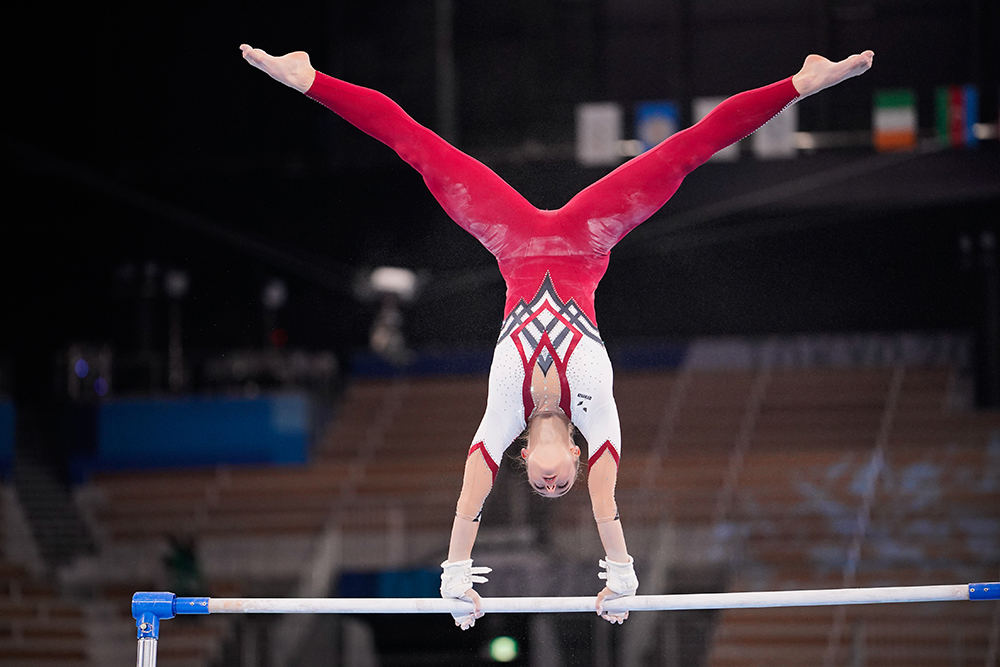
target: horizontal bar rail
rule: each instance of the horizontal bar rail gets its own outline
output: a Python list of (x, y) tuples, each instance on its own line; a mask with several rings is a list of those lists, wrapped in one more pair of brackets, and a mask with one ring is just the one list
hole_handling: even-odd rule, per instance
[[(936, 586), (761, 592), (717, 593), (633, 596), (605, 602), (605, 608), (611, 611), (649, 611), (834, 605), (970, 600), (968, 585), (941, 585)], [(208, 599), (208, 613), (349, 613), (358, 614), (381, 613), (460, 613), (472, 611), (472, 604), (459, 600), (435, 598), (329, 599), (257, 599)], [(596, 597), (508, 597), (504, 598), (483, 598), (482, 609), (488, 613), (523, 613), (594, 612)]]
[[(382, 614), (469, 613), (473, 608), (471, 603), (453, 599), (431, 598), (234, 598), (180, 597), (168, 592), (138, 592), (133, 597), (132, 606), (139, 637), (138, 665), (155, 666), (155, 654), (160, 620), (183, 614), (241, 613), (308, 614)], [(604, 602), (607, 611), (652, 611), (876, 604), (978, 600), (1000, 600), (1000, 582), (945, 585), (746, 592), (630, 596)], [(595, 612), (596, 597), (496, 597), (482, 599), (482, 610), (487, 613), (534, 613)]]

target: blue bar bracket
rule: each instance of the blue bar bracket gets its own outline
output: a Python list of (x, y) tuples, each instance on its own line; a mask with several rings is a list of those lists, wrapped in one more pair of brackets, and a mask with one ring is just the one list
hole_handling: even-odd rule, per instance
[(132, 612), (135, 619), (138, 632), (138, 639), (158, 639), (160, 620), (173, 618), (176, 614), (208, 614), (208, 597), (186, 597), (178, 598), (175, 594), (167, 592), (136, 592), (132, 600)]
[(1000, 600), (1000, 582), (987, 582), (981, 583), (969, 584), (969, 600)]

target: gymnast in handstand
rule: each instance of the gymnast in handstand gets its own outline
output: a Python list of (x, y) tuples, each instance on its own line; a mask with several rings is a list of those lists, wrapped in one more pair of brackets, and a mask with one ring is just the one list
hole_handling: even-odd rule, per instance
[(590, 185), (558, 210), (538, 210), (491, 170), (414, 121), (387, 96), (316, 72), (304, 51), (277, 57), (243, 44), (243, 58), (278, 81), (305, 94), (388, 146), (420, 173), (430, 191), (451, 218), (483, 244), (497, 260), (507, 288), (504, 318), (491, 366), (487, 409), (469, 450), (446, 562), (442, 563), (441, 595), (473, 602), (473, 613), (455, 617), (456, 625), (468, 630), (482, 614), (481, 600), (472, 583), (482, 583), (489, 568), (473, 567), (471, 555), (483, 503), (492, 487), (504, 450), (527, 428), (526, 446), (521, 449), (529, 483), (542, 496), (557, 497), (567, 493), (577, 477), (581, 453), (571, 434), (575, 427), (588, 443), (588, 484), (594, 516), (606, 557), (598, 562), (607, 586), (597, 595), (596, 612), (611, 623), (622, 623), (629, 614), (604, 611), (603, 601), (636, 593), (638, 582), (626, 544), (614, 497), (621, 446), (619, 418), (612, 391), (612, 368), (595, 321), (594, 292), (607, 267), (612, 246), (664, 205), (680, 185), (684, 177), (719, 150), (748, 136), (792, 103), (869, 70), (874, 54), (869, 50), (836, 63), (811, 54), (795, 76), (728, 98), (697, 124), (674, 135)]

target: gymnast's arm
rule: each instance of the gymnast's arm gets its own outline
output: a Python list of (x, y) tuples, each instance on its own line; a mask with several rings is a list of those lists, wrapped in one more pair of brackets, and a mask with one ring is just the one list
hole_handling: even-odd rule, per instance
[(588, 485), (597, 526), (607, 557), (615, 561), (624, 562), (629, 558), (623, 532), (619, 518), (614, 494), (617, 476), (617, 465), (610, 452), (605, 451), (601, 456), (590, 468), (588, 478)]
[(462, 490), (457, 505), (455, 521), (449, 546), (448, 560), (453, 561), (471, 558), (471, 553), (478, 531), (481, 509), (492, 487), (493, 475), (481, 452), (476, 450), (467, 458), (463, 480)]
[[(450, 540), (447, 562), (452, 563), (471, 559), (472, 550), (478, 533), (480, 515), (482, 506), (492, 487), (493, 475), (483, 456), (482, 452), (477, 450), (468, 457), (466, 462), (462, 489), (458, 502)], [(475, 620), (483, 615), (480, 595), (470, 586), (463, 596), (473, 601), (474, 611), (471, 617), (456, 617), (456, 624), (463, 629), (471, 627)]]
[[(588, 478), (588, 484), (595, 519), (607, 560), (613, 564), (628, 564), (630, 570), (632, 561), (628, 553), (624, 535), (617, 509), (614, 492), (616, 484), (618, 465), (609, 451), (605, 451), (590, 467)], [(603, 603), (605, 599), (612, 599), (622, 596), (606, 586), (597, 598), (597, 611), (604, 619), (614, 623), (621, 623), (628, 618), (628, 612), (620, 614), (603, 613)]]

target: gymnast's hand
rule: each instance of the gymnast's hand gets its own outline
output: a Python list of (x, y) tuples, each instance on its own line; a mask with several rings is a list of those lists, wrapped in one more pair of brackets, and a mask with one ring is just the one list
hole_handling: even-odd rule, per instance
[(608, 559), (599, 559), (599, 565), (606, 570), (598, 574), (599, 578), (606, 580), (608, 584), (601, 593), (597, 595), (596, 608), (597, 614), (609, 622), (621, 624), (628, 618), (629, 612), (606, 612), (603, 607), (605, 601), (635, 595), (638, 587), (638, 582), (634, 569), (634, 560), (630, 555), (627, 561), (619, 562)]
[(481, 608), (482, 600), (480, 596), (475, 590), (470, 588), (465, 594), (457, 599), (473, 602), (474, 608), (472, 614), (462, 615), (452, 614), (455, 621), (455, 625), (463, 630), (466, 630), (474, 626), (477, 619), (482, 617), (484, 613)]
[(605, 601), (626, 597), (626, 595), (616, 593), (606, 586), (597, 596), (596, 610), (598, 615), (602, 618), (612, 623), (622, 624), (629, 617), (629, 611), (619, 612), (610, 612), (604, 610), (603, 605)]
[(302, 51), (294, 52), (278, 57), (272, 56), (261, 49), (255, 49), (246, 44), (242, 44), (240, 48), (246, 61), (255, 67), (263, 71), (276, 80), (303, 93), (308, 91), (312, 85), (317, 71), (311, 66), (308, 54)]
[(472, 567), (472, 558), (460, 561), (446, 561), (441, 564), (442, 570), (440, 590), (442, 597), (458, 599), (473, 603), (474, 608), (471, 614), (452, 614), (457, 627), (466, 630), (474, 626), (476, 620), (485, 614), (481, 609), (482, 600), (478, 593), (472, 588), (472, 583), (484, 583), (488, 581), (483, 575), (490, 572), (492, 568), (484, 567)]

